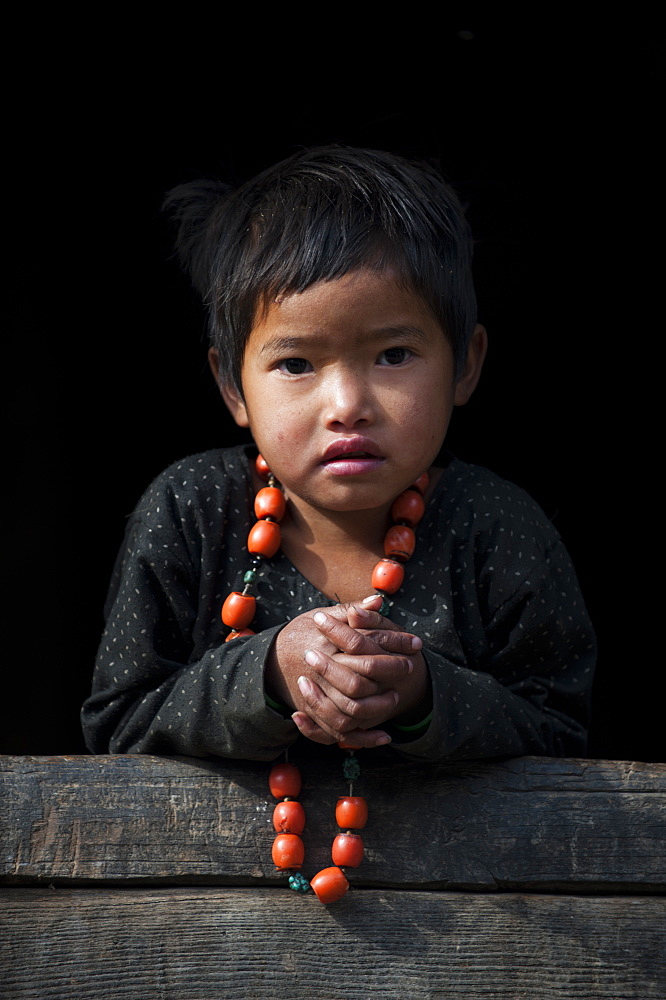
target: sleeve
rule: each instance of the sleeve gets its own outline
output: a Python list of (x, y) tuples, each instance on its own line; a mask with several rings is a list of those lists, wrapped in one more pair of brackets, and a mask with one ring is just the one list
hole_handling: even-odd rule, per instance
[[(130, 525), (114, 571), (105, 613), (106, 625), (97, 656), (91, 694), (82, 707), (82, 726), (87, 745), (93, 753), (144, 753), (272, 760), (299, 735), (294, 723), (266, 705), (263, 686), (265, 659), (280, 625), (269, 628), (256, 635), (216, 644), (200, 623), (214, 619), (211, 596), (202, 595), (200, 584), (201, 568), (176, 530), (162, 535), (138, 517)], [(211, 607), (201, 609), (206, 600)]]
[[(559, 538), (545, 551), (527, 553), (530, 569), (526, 576), (524, 551), (519, 565), (508, 557), (501, 574), (492, 566), (476, 582), (480, 641), (467, 643), (452, 643), (446, 653), (424, 644), (424, 652), (432, 678), (433, 710), (429, 725), (411, 733), (412, 740), (405, 740), (405, 733), (394, 732), (394, 748), (406, 756), (424, 760), (439, 761), (519, 755), (584, 756), (586, 752), (591, 690), (596, 654), (596, 640), (570, 559)], [(506, 582), (514, 577), (521, 581), (509, 589)]]

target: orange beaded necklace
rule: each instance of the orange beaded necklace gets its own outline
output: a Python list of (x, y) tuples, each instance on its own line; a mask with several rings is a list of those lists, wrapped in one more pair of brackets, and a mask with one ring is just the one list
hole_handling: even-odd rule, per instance
[[(289, 888), (306, 893), (311, 887), (321, 902), (327, 904), (340, 899), (348, 890), (349, 884), (343, 869), (358, 867), (362, 861), (364, 848), (362, 837), (356, 832), (366, 826), (368, 811), (365, 798), (353, 795), (353, 781), (360, 776), (360, 767), (353, 747), (340, 742), (339, 746), (349, 754), (343, 765), (343, 775), (349, 782), (349, 795), (338, 798), (335, 814), (340, 831), (333, 841), (332, 850), (333, 866), (323, 869), (310, 882), (299, 872), (304, 860), (305, 850), (301, 835), (305, 827), (305, 812), (297, 798), (303, 784), (298, 768), (287, 760), (287, 751), (284, 763), (274, 765), (269, 776), (270, 792), (278, 801), (273, 814), (273, 824), (276, 834), (272, 849), (272, 859), (277, 869), (289, 874)], [(268, 485), (258, 490), (253, 508), (258, 519), (249, 532), (247, 546), (252, 558), (251, 567), (243, 577), (244, 589), (229, 593), (221, 609), (222, 622), (231, 629), (224, 642), (255, 633), (248, 627), (255, 617), (256, 599), (250, 591), (257, 578), (262, 559), (274, 557), (281, 544), (280, 522), (286, 510), (285, 497), (263, 457), (258, 454), (255, 464), (256, 473)], [(371, 585), (383, 599), (380, 613), (386, 617), (391, 607), (389, 596), (399, 591), (404, 579), (404, 564), (413, 554), (415, 546), (415, 527), (422, 518), (425, 508), (424, 495), (430, 478), (425, 472), (413, 485), (398, 496), (391, 506), (392, 525), (384, 538), (385, 556), (374, 566)]]
[[(281, 535), (279, 523), (284, 515), (286, 507), (284, 495), (263, 457), (258, 455), (255, 462), (256, 474), (269, 485), (258, 490), (254, 504), (254, 511), (258, 519), (249, 532), (247, 546), (252, 558), (251, 568), (244, 575), (244, 590), (230, 592), (222, 607), (221, 616), (223, 623), (231, 629), (225, 640), (254, 634), (249, 626), (255, 616), (256, 598), (249, 592), (257, 577), (262, 558), (272, 558), (281, 546)], [(399, 591), (404, 579), (404, 564), (413, 554), (415, 546), (415, 527), (423, 516), (425, 505), (423, 497), (429, 482), (428, 473), (423, 473), (415, 483), (396, 498), (391, 507), (391, 516), (394, 522), (383, 539), (385, 556), (374, 567), (371, 580), (373, 589), (384, 598), (380, 613), (386, 615), (391, 606), (387, 596)]]

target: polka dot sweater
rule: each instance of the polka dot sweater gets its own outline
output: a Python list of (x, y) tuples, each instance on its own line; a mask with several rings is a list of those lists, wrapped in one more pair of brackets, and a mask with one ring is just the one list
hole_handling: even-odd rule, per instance
[[(284, 624), (307, 610), (331, 604), (281, 553), (264, 563), (257, 587), (256, 635), (225, 644), (219, 608), (231, 590), (240, 590), (249, 561), (244, 543), (254, 519), (250, 445), (196, 454), (167, 468), (148, 488), (130, 519), (112, 577), (91, 693), (81, 712), (86, 743), (93, 753), (147, 753), (271, 760), (296, 741), (316, 747), (299, 735), (293, 722), (266, 704), (263, 685), (264, 662), (274, 637)], [(555, 529), (528, 494), (486, 470), (451, 458), (435, 489), (417, 532), (417, 547), (390, 613), (391, 619), (422, 638), (433, 687), (433, 714), (429, 727), (414, 734), (397, 732), (389, 751), (425, 761), (517, 755), (585, 756), (590, 691), (595, 660), (595, 638), (570, 560)]]

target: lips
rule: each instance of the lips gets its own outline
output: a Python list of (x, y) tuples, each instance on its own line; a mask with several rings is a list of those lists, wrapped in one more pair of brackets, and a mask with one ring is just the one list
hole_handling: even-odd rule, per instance
[(385, 457), (374, 442), (361, 436), (355, 436), (350, 438), (335, 440), (326, 448), (319, 465), (329, 474), (336, 477), (351, 477), (362, 476), (375, 471), (385, 462)]
[(344, 460), (364, 459), (376, 460), (384, 457), (381, 452), (372, 441), (358, 437), (345, 439), (334, 442), (327, 447), (322, 458), (322, 464)]

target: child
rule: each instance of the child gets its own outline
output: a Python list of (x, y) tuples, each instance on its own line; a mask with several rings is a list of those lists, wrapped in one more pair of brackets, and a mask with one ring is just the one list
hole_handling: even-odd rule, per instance
[(469, 229), (456, 196), (435, 170), (384, 152), (333, 146), (301, 151), (234, 190), (206, 181), (172, 191), (166, 203), (178, 225), (178, 252), (210, 311), (210, 365), (225, 403), (239, 426), (250, 429), (255, 444), (211, 451), (177, 462), (157, 478), (140, 501), (130, 521), (112, 580), (91, 695), (81, 711), (87, 745), (95, 753), (156, 753), (272, 760), (296, 741), (377, 748), (427, 762), (518, 754), (583, 756), (596, 645), (572, 566), (555, 529), (526, 493), (482, 468), (465, 464), (442, 448), (452, 410), (468, 401), (479, 379), (486, 349), (486, 331), (477, 324)]

